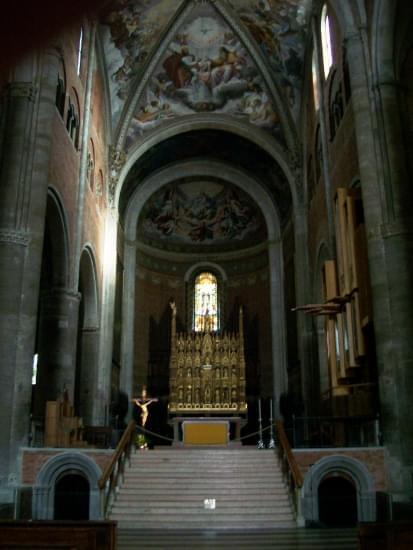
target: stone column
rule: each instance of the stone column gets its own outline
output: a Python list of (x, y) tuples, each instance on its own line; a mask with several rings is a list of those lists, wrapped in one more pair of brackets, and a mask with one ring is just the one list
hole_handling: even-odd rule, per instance
[[(299, 351), (302, 390), (305, 409), (307, 415), (318, 414), (317, 404), (320, 396), (319, 385), (318, 365), (314, 365), (313, 356), (313, 322), (311, 317), (301, 312), (297, 312), (297, 336)], [(296, 204), (294, 210), (294, 226), (295, 248), (294, 264), (295, 272), (295, 293), (297, 305), (304, 305), (313, 302), (311, 280), (310, 263), (308, 249), (308, 209), (306, 204)]]
[(94, 394), (93, 417), (94, 424), (99, 425), (105, 425), (109, 418), (108, 405), (110, 401), (111, 372), (112, 366), (113, 332), (116, 277), (117, 243), (117, 232), (118, 216), (116, 208), (112, 207), (108, 208), (105, 227), (105, 239), (103, 261), (103, 283), (101, 317), (101, 331), (97, 379), (97, 383)]
[(280, 414), (279, 408), (280, 402), (280, 396), (288, 390), (287, 376), (286, 341), (286, 327), (284, 289), (283, 279), (284, 275), (282, 249), (281, 240), (270, 241), (268, 245), (270, 278), (271, 316), (271, 330), (272, 352), (273, 374), (273, 391), (275, 419), (278, 419)]
[[(360, 163), (360, 171), (367, 232), (369, 261), (372, 289), (381, 408), (384, 442), (388, 451), (387, 468), (390, 492), (394, 500), (406, 500), (412, 497), (413, 449), (413, 424), (409, 419), (412, 411), (413, 373), (412, 343), (413, 339), (413, 238), (411, 220), (411, 183), (406, 172), (405, 152), (401, 129), (398, 90), (395, 82), (377, 82), (375, 99), (372, 95), (366, 70), (363, 30), (346, 37), (352, 89), (352, 98)], [(372, 122), (375, 118), (382, 123), (379, 128), (379, 141), (374, 141), (377, 131)]]
[(76, 364), (76, 354), (72, 351), (77, 349), (78, 319), (80, 295), (64, 288), (56, 288), (46, 292), (41, 296), (39, 316), (38, 351), (38, 374), (35, 398), (35, 407), (34, 411), (36, 416), (45, 416), (45, 401), (50, 400), (55, 400), (62, 395), (64, 388), (68, 391), (70, 402), (74, 404), (74, 395)]
[(31, 379), (35, 337), (44, 225), (47, 195), (47, 180), (51, 143), (51, 123), (55, 110), (55, 96), (57, 77), (57, 56), (45, 54), (42, 58), (38, 57), (26, 61), (14, 71), (14, 79), (8, 86), (3, 100), (2, 117), (2, 145), (0, 165), (0, 353), (2, 364), (1, 370), (0, 399), (2, 410), (0, 421), (0, 502), (11, 502), (13, 481), (17, 478), (18, 466), (17, 458), (20, 445), (27, 444), (31, 395)]

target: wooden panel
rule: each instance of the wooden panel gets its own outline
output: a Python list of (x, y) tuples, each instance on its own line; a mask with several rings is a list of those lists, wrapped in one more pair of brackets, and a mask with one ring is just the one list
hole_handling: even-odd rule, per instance
[(12, 522), (0, 522), (0, 549), (9, 550), (105, 550), (116, 550), (116, 523), (111, 521), (96, 522), (92, 521), (86, 522), (67, 521), (63, 522), (55, 521), (16, 521)]

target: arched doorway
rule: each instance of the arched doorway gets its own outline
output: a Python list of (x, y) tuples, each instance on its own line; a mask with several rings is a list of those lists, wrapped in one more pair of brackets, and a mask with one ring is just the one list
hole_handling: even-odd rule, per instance
[(329, 527), (351, 527), (356, 525), (358, 516), (357, 507), (357, 496), (356, 489), (352, 481), (342, 476), (328, 476), (320, 484), (318, 488), (319, 522), (323, 525)]
[(54, 493), (54, 520), (89, 520), (90, 486), (88, 480), (78, 472), (65, 473), (56, 481)]

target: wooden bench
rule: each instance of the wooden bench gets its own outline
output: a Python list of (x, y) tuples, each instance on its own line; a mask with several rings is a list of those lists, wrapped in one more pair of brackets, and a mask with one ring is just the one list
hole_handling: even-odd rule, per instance
[(110, 521), (27, 521), (17, 520), (15, 521), (0, 521), (0, 550), (11, 550), (116, 550), (116, 522)]
[(389, 522), (387, 523), (361, 523), (358, 530), (359, 542), (359, 550), (409, 550), (413, 549), (413, 522)]

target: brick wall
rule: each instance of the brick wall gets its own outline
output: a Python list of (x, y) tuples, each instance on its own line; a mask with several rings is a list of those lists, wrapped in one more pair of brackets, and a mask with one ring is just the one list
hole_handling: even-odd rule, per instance
[(385, 492), (387, 487), (385, 473), (385, 451), (383, 448), (345, 449), (294, 449), (293, 452), (295, 458), (304, 477), (310, 468), (320, 460), (325, 457), (336, 455), (344, 456), (359, 460), (366, 466), (373, 478), (376, 486), (376, 491), (381, 492)]
[[(21, 484), (26, 485), (34, 485), (37, 475), (44, 464), (51, 458), (57, 455), (73, 451), (73, 449), (33, 449), (23, 448), (21, 451)], [(100, 468), (102, 472), (109, 462), (113, 454), (114, 450), (99, 450), (91, 449), (82, 451), (82, 453), (86, 455), (94, 461)]]

